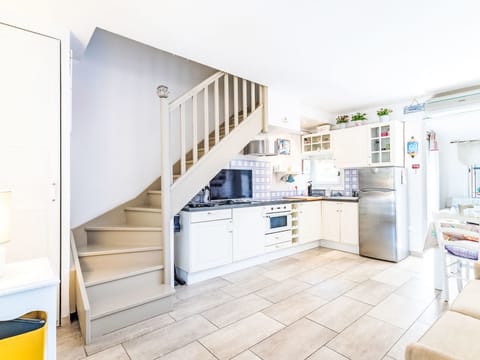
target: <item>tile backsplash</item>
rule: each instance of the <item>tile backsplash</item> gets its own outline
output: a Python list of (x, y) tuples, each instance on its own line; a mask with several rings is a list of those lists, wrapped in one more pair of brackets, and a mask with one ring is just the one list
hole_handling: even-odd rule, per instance
[(352, 192), (355, 191), (359, 191), (358, 170), (356, 169), (344, 169), (344, 189), (342, 193), (345, 196), (352, 196)]

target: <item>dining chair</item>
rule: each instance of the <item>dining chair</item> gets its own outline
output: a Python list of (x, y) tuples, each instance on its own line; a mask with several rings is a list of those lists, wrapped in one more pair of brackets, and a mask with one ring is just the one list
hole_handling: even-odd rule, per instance
[(478, 223), (480, 219), (462, 216), (455, 214), (439, 212), (434, 217), (436, 236), (440, 250), (440, 254), (444, 276), (444, 283), (443, 300), (449, 301), (450, 292), (449, 287), (449, 279), (453, 277), (457, 279), (457, 287), (459, 292), (463, 289), (463, 280), (469, 280), (473, 272), (474, 264), (479, 260), (480, 244), (480, 227)]

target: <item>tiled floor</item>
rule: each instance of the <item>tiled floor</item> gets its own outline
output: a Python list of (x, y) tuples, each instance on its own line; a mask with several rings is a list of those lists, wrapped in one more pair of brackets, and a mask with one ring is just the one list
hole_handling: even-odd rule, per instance
[(190, 286), (177, 288), (175, 308), (171, 312), (115, 332), (88, 346), (83, 346), (77, 323), (61, 328), (57, 331), (58, 355), (59, 360), (93, 359), (132, 359), (136, 360), (161, 359), (199, 360), (222, 359), (249, 360), (259, 359), (272, 360), (292, 359), (327, 360), (364, 359), (403, 359), (404, 348), (410, 342), (417, 340), (446, 308), (433, 288), (432, 272), (433, 266), (430, 255), (423, 258), (411, 257), (397, 264), (373, 260), (334, 250), (318, 248)]

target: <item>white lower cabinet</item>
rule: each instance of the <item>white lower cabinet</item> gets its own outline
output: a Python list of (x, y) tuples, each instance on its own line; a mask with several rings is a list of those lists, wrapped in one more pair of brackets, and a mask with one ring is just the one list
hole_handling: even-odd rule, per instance
[(178, 267), (187, 272), (196, 272), (228, 264), (232, 262), (232, 251), (233, 245), (232, 226), (231, 209), (226, 210), (207, 211), (197, 212), (182, 212), (181, 221), (183, 228), (181, 232), (176, 236), (175, 248), (175, 262)]
[(321, 201), (311, 201), (309, 202), (304, 202), (296, 204), (297, 216), (296, 230), (298, 235), (297, 240), (300, 243), (315, 241), (320, 239), (322, 235), (321, 231), (322, 227), (321, 224), (321, 220), (322, 208)]
[(244, 208), (236, 208), (232, 210), (233, 220), (233, 261), (242, 260), (262, 254), (264, 252), (265, 242), (265, 222), (262, 211), (262, 207), (248, 207)]
[(358, 241), (359, 237), (358, 230), (358, 203), (329, 201), (322, 201), (322, 221), (323, 227), (322, 238), (326, 240), (343, 243), (344, 244), (358, 246)]

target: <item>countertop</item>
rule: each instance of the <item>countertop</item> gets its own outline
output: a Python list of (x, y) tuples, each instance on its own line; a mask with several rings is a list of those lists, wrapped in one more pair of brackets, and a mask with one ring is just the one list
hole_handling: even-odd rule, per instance
[(226, 204), (216, 204), (212, 206), (190, 207), (187, 206), (182, 209), (182, 211), (196, 212), (197, 211), (207, 211), (224, 209), (237, 208), (260, 206), (265, 206), (289, 203), (303, 202), (308, 201), (328, 201), (351, 202), (358, 202), (358, 197), (334, 196), (333, 197), (327, 196), (292, 196), (288, 197), (284, 197), (283, 199), (263, 201), (259, 201), (257, 200), (245, 202), (239, 201)]

